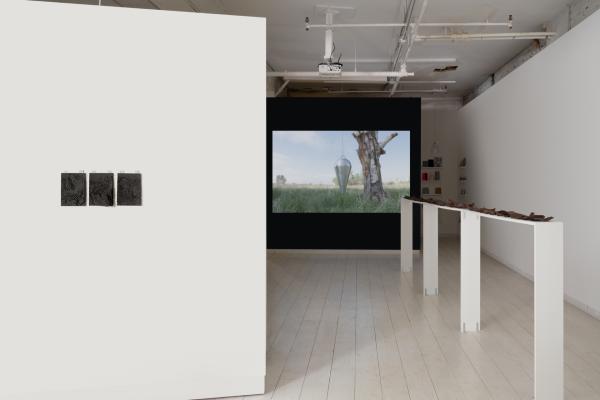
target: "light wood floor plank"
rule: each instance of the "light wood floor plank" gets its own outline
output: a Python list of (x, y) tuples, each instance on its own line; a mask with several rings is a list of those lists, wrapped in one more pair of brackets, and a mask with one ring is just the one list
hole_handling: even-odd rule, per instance
[(339, 256), (334, 259), (328, 267), (333, 269), (332, 279), (326, 301), (323, 310), (317, 334), (311, 354), (308, 367), (305, 378), (302, 385), (300, 399), (307, 400), (323, 400), (327, 398), (332, 365), (339, 318), (343, 287), (346, 273), (345, 268), (345, 257)]
[(396, 342), (402, 361), (405, 371), (406, 380), (411, 400), (430, 399), (437, 399), (435, 388), (425, 364), (423, 356), (419, 348), (418, 344), (404, 300), (404, 291), (412, 291), (411, 287), (406, 283), (414, 278), (414, 273), (406, 273), (399, 279), (384, 279), (384, 292), (387, 300), (395, 335)]
[[(455, 399), (478, 400), (531, 399), (533, 394), (533, 283), (489, 257), (482, 255), (482, 332), (465, 334), (459, 333), (460, 303), (459, 244), (457, 240), (440, 240), (439, 296), (423, 297), (422, 292), (422, 259), (416, 255), (413, 272), (403, 273), (400, 269), (400, 257), (396, 255), (353, 254), (283, 253), (270, 254), (268, 258), (268, 313), (267, 394), (245, 398), (256, 400), (346, 400), (363, 399), (438, 400)], [(600, 400), (600, 322), (570, 305), (565, 305), (565, 398), (569, 400)]]
[(354, 399), (355, 389), (356, 342), (356, 295), (357, 273), (356, 260), (351, 256), (347, 261), (345, 278), (343, 288), (341, 304), (332, 363), (331, 373), (328, 390), (328, 399), (335, 400), (341, 400)]
[[(388, 305), (385, 296), (381, 273), (381, 269), (378, 264), (382, 261), (379, 259), (370, 260), (369, 270), (370, 286), (371, 309), (374, 323), (379, 364), (382, 394), (382, 398), (386, 400), (403, 399), (410, 399), (408, 388), (401, 356), (397, 346), (394, 330)], [(397, 275), (398, 280), (401, 275)]]
[(382, 398), (382, 393), (377, 346), (377, 340), (374, 327), (370, 294), (369, 270), (368, 257), (364, 256), (358, 259), (357, 274), (357, 299), (356, 322), (356, 362), (355, 395), (355, 400), (378, 400)]

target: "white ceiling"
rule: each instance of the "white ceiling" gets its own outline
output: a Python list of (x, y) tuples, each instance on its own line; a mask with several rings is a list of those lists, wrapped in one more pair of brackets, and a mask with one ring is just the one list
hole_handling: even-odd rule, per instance
[[(229, 14), (266, 17), (268, 26), (268, 62), (275, 70), (300, 71), (315, 71), (318, 63), (322, 61), (324, 48), (324, 31), (320, 29), (305, 31), (304, 18), (310, 17), (312, 23), (324, 23), (324, 17), (315, 13), (315, 6), (321, 4), (351, 6), (356, 8), (356, 15), (350, 19), (338, 19), (333, 22), (340, 23), (348, 22), (363, 23), (402, 22), (403, 0), (101, 0), (104, 5)], [(410, 54), (410, 58), (433, 58), (448, 57), (457, 59), (458, 70), (453, 72), (435, 73), (433, 69), (436, 65), (411, 64), (408, 71), (415, 72), (414, 80), (456, 80), (458, 84), (449, 86), (449, 96), (463, 95), (480, 83), (520, 51), (531, 43), (527, 40), (508, 40), (502, 41), (438, 42), (417, 43)], [(571, 1), (567, 0), (430, 0), (422, 22), (506, 22), (509, 14), (514, 16), (514, 32), (539, 31), (543, 24), (553, 19)], [(341, 52), (345, 69), (354, 69), (355, 49), (359, 59), (391, 59), (399, 29), (361, 28), (335, 31), (334, 36), (337, 52)], [(390, 69), (389, 63), (375, 64), (358, 64), (358, 71), (385, 71)], [(70, 3), (97, 4), (99, 0), (50, 0)], [(434, 29), (421, 28), (419, 34), (436, 33)], [(431, 88), (431, 84), (426, 86), (410, 85), (411, 88)], [(473, 28), (467, 32), (482, 32), (482, 28)], [(505, 28), (488, 29), (486, 30), (505, 32)]]

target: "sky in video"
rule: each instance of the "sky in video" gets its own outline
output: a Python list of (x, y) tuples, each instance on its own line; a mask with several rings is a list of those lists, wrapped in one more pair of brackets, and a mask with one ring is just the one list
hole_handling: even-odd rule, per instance
[[(331, 185), (335, 176), (334, 167), (336, 162), (343, 154), (352, 164), (352, 174), (361, 173), (361, 165), (356, 152), (358, 144), (352, 135), (352, 131), (273, 131), (273, 183), (277, 175), (284, 175), (288, 184), (308, 184)], [(410, 135), (408, 131), (379, 131), (379, 140), (383, 141), (393, 132), (397, 132), (398, 136), (386, 145), (385, 149), (386, 153), (380, 157), (382, 176), (383, 182), (399, 181), (405, 182), (410, 180)]]

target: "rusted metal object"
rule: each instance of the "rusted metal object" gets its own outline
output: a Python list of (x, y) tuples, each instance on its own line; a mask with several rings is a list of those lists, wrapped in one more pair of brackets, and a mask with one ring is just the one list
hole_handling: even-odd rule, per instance
[(532, 212), (527, 215), (513, 211), (501, 210), (497, 211), (496, 208), (482, 208), (478, 207), (473, 203), (468, 204), (456, 202), (450, 199), (446, 201), (434, 199), (406, 196), (407, 199), (420, 202), (432, 204), (440, 206), (462, 209), (466, 209), (484, 214), (499, 216), (516, 219), (538, 222), (546, 222), (551, 221), (554, 217), (538, 214)]

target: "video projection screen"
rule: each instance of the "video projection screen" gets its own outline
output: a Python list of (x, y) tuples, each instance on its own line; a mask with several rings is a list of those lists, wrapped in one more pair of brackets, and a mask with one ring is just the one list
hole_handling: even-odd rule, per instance
[[(268, 98), (267, 154), (269, 155), (267, 176), (268, 192), (268, 248), (325, 249), (400, 249), (400, 198), (409, 195), (418, 195), (420, 191), (419, 169), (420, 161), (420, 99), (406, 98)], [(415, 213), (415, 238), (420, 238), (419, 219)], [(416, 239), (413, 247), (418, 248), (420, 240)]]
[[(272, 212), (277, 213), (399, 213), (399, 198), (410, 194), (410, 131), (382, 131), (364, 132), (342, 131), (273, 131), (273, 187)], [(370, 143), (384, 144), (383, 154), (362, 144), (361, 136), (374, 139)]]

